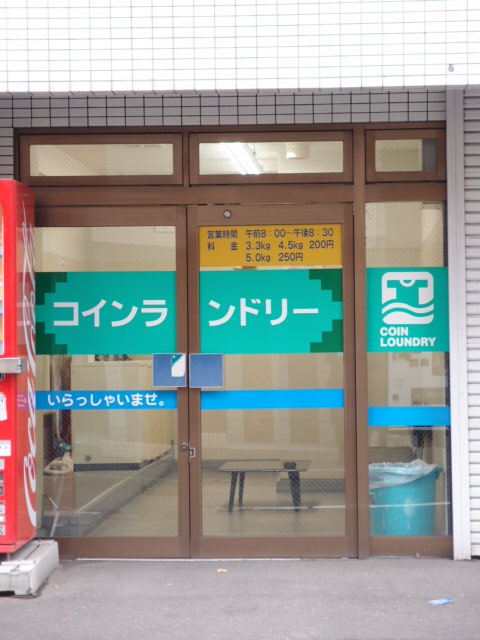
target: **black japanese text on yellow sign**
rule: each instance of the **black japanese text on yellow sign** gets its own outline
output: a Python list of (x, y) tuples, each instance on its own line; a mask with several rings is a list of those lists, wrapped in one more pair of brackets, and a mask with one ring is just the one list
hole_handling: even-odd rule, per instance
[(299, 267), (310, 268), (321, 267), (338, 268), (342, 266), (342, 224), (298, 224), (292, 225), (219, 226), (200, 228), (199, 240), (200, 256), (200, 268), (245, 267)]

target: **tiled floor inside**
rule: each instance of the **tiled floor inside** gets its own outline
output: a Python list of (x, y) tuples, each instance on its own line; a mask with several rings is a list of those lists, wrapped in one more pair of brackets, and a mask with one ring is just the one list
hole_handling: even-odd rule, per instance
[[(169, 473), (153, 481), (139, 483), (135, 471), (78, 471), (62, 485), (57, 478), (45, 487), (59, 508), (54, 507), (51, 500), (44, 500), (44, 516), (45, 535), (51, 535), (52, 525), (57, 517), (53, 535), (87, 535), (93, 537), (163, 537), (177, 535), (177, 474), (174, 467)], [(302, 492), (300, 509), (294, 509), (288, 483), (278, 481), (286, 474), (248, 473), (245, 482), (243, 506), (239, 508), (237, 493), (232, 512), (228, 510), (230, 487), (230, 475), (213, 470), (204, 470), (202, 474), (202, 528), (204, 536), (328, 536), (345, 535), (345, 501), (343, 492), (310, 490)]]

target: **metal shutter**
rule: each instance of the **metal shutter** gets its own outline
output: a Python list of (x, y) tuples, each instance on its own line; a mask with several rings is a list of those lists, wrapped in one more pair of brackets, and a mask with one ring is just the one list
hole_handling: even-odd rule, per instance
[(471, 493), (471, 529), (472, 555), (480, 555), (480, 91), (466, 91), (465, 96), (464, 120), (465, 164), (465, 231), (466, 255), (467, 336), (468, 389), (470, 481)]

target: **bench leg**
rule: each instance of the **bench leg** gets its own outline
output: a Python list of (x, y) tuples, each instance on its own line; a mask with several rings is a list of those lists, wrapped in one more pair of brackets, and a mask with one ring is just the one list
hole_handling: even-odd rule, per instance
[(231, 512), (233, 508), (236, 486), (237, 482), (238, 472), (232, 472), (231, 475), (231, 483), (229, 501), (228, 507), (228, 511)]
[(299, 471), (289, 471), (288, 473), (290, 484), (290, 488), (292, 497), (292, 501), (296, 512), (299, 508), (301, 503), (300, 476)]
[(245, 478), (245, 472), (240, 472), (239, 485), (239, 490), (238, 503), (241, 508), (243, 505), (243, 497)]

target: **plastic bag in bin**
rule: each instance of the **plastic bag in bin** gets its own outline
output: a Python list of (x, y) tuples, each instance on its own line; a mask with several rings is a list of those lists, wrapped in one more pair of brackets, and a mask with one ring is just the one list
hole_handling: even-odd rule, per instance
[(369, 464), (369, 485), (370, 489), (378, 489), (405, 484), (426, 476), (435, 471), (437, 477), (443, 470), (440, 466), (433, 464), (429, 464), (420, 459), (416, 459), (408, 463), (392, 463), (388, 462), (380, 463), (373, 463)]

